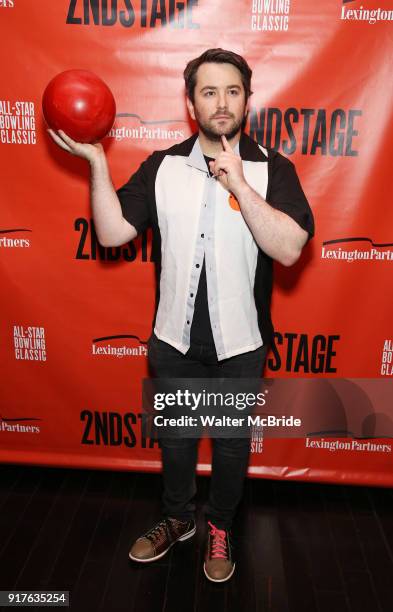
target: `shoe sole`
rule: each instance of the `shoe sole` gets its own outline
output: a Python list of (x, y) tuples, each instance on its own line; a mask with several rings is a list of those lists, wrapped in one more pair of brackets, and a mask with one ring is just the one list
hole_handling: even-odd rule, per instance
[(146, 559), (139, 558), (135, 557), (129, 553), (129, 558), (134, 561), (139, 562), (146, 563), (153, 562), (163, 557), (170, 549), (173, 546), (180, 541), (184, 541), (192, 537), (196, 532), (196, 525), (192, 530), (179, 538), (171, 544), (170, 545), (167, 549), (158, 555), (154, 557)]
[(234, 572), (235, 568), (235, 564), (234, 562), (233, 567), (231, 573), (226, 577), (222, 579), (215, 579), (209, 576), (206, 570), (206, 567), (204, 563), (204, 572), (207, 579), (213, 582), (224, 582), (230, 579), (232, 576)]

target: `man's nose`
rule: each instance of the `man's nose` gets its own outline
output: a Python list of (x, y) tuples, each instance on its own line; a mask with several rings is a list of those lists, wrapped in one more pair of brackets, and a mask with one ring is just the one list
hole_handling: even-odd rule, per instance
[(218, 92), (217, 103), (219, 109), (226, 109), (227, 107), (227, 99), (226, 92)]

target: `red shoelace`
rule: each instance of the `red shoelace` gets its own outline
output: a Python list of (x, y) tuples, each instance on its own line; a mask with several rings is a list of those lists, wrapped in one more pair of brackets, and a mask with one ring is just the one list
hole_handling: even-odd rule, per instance
[(227, 559), (227, 550), (226, 535), (226, 531), (218, 529), (215, 525), (208, 521), (208, 525), (210, 526), (210, 535), (212, 536), (213, 540), (211, 547), (211, 551), (210, 555), (213, 560), (218, 558), (223, 559)]

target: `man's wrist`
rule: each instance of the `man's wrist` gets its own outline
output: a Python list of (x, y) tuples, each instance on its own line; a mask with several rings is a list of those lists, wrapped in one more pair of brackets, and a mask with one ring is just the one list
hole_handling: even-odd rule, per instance
[(106, 158), (104, 150), (98, 150), (88, 159), (91, 169), (93, 170), (98, 169), (105, 166), (106, 164)]
[(233, 195), (235, 196), (239, 203), (243, 200), (247, 198), (252, 192), (253, 191), (249, 184), (246, 181), (242, 181), (241, 183), (232, 190)]

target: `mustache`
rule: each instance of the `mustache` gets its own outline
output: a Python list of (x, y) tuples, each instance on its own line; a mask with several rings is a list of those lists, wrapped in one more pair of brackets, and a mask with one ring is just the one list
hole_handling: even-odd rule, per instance
[(219, 117), (235, 118), (233, 117), (235, 116), (231, 113), (222, 112), (218, 112), (216, 113), (209, 118), (213, 119)]

